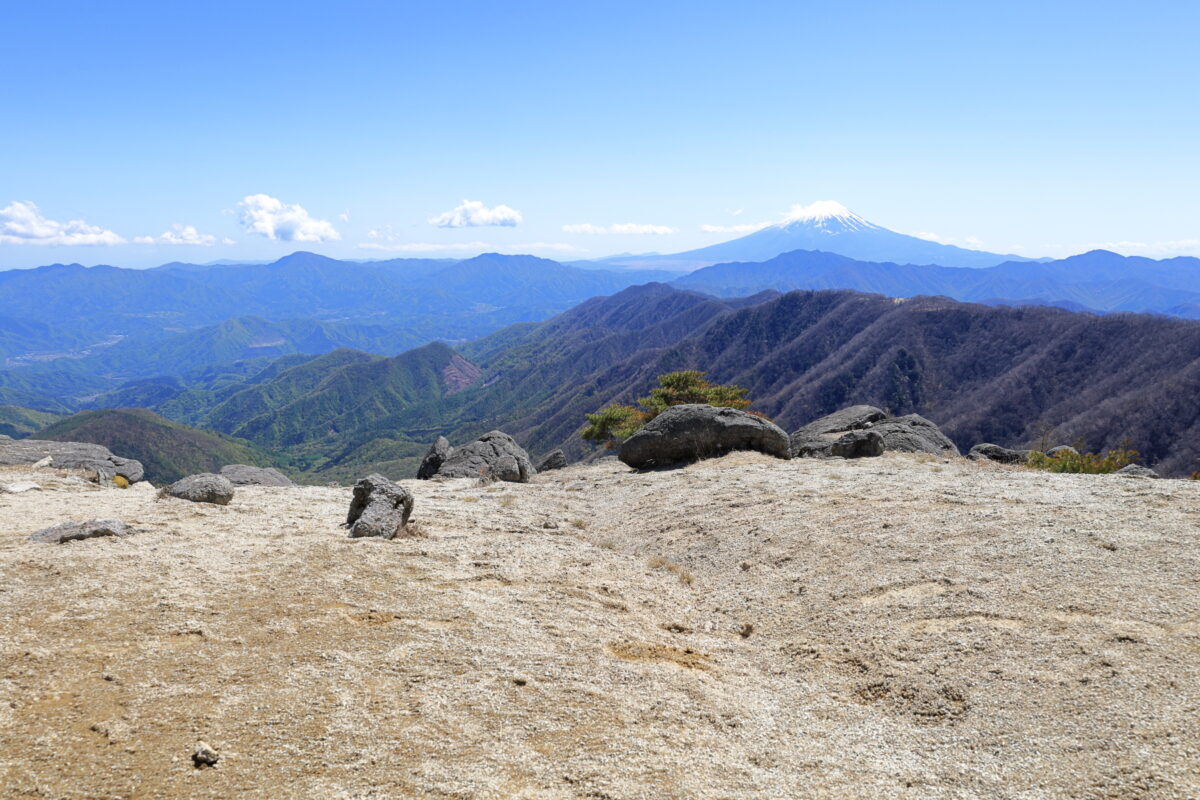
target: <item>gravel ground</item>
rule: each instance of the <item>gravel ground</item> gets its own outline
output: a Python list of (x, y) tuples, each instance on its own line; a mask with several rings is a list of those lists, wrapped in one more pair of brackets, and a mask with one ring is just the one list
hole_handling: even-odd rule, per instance
[[(757, 454), (737, 454), (673, 470), (636, 473), (611, 460), (542, 475), (529, 485), (404, 481), (417, 497), (413, 519), (424, 538), (350, 541), (341, 527), (351, 494), (347, 488), (240, 488), (227, 508), (157, 498), (150, 488), (100, 489), (61, 472), (0, 469), (0, 485), (36, 480), (44, 489), (0, 496), (0, 791), (14, 798), (753, 798), (1198, 798), (1200, 781), (1200, 483), (1063, 475), (899, 455), (853, 461), (779, 461)], [(51, 545), (28, 543), (28, 534), (59, 521), (117, 516), (139, 530), (135, 536)], [(216, 767), (197, 769), (190, 757), (202, 740), (219, 752)]]

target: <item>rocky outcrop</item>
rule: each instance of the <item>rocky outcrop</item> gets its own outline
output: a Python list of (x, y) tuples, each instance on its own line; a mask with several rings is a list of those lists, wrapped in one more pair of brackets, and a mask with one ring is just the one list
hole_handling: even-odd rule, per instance
[(259, 486), (290, 487), (296, 485), (289, 478), (274, 468), (265, 468), (240, 464), (223, 466), (218, 473), (236, 486), (244, 486), (248, 485)]
[(449, 458), (453, 451), (446, 437), (440, 435), (426, 453), (418, 469), (417, 479), (429, 479), (437, 475), (443, 463)]
[(868, 405), (855, 405), (837, 411), (806, 424), (800, 429), (812, 434), (829, 434), (869, 428), (875, 423), (888, 418), (887, 413), (876, 407)]
[(32, 542), (59, 544), (69, 541), (82, 540), (91, 538), (112, 536), (121, 537), (129, 536), (134, 532), (123, 521), (115, 519), (93, 519), (82, 522), (64, 522), (35, 532), (28, 538)]
[(735, 409), (699, 404), (685, 404), (668, 408), (621, 444), (618, 456), (622, 462), (637, 469), (665, 466), (719, 456), (735, 450), (755, 450), (784, 459), (790, 458), (788, 435), (783, 430), (766, 419)]
[(916, 414), (911, 414), (899, 417), (893, 417), (873, 423), (871, 429), (882, 436), (885, 451), (908, 452), (923, 452), (939, 456), (960, 456), (959, 451), (951, 440), (943, 434), (933, 422)]
[[(883, 451), (912, 452), (924, 452), (936, 455), (959, 455), (959, 451), (952, 441), (941, 432), (934, 423), (916, 414), (890, 418), (882, 409), (867, 405), (858, 405), (846, 408), (809, 423), (791, 434), (791, 449), (794, 455), (824, 457), (838, 454), (831, 448), (827, 450), (824, 442), (838, 441), (837, 434), (868, 430), (880, 436)], [(847, 439), (841, 448), (864, 455), (879, 454), (871, 452), (876, 448), (866, 438)]]
[(1160, 477), (1156, 471), (1146, 466), (1135, 464), (1128, 464), (1112, 474), (1129, 478), (1158, 478)]
[(972, 447), (967, 457), (973, 460), (982, 461), (989, 461), (1007, 464), (1022, 464), (1026, 462), (1031, 451), (1011, 449), (989, 443), (981, 443)]
[(527, 452), (509, 435), (499, 431), (491, 431), (470, 443), (453, 449), (439, 467), (435, 475), (444, 478), (456, 478), (471, 477), (516, 482), (527, 482), (536, 472)]
[(98, 482), (106, 485), (112, 483), (114, 477), (119, 475), (131, 484), (143, 479), (144, 473), (142, 464), (138, 461), (117, 456), (102, 445), (85, 443), (30, 439), (0, 440), (0, 466), (32, 465), (50, 457), (49, 467), (80, 470), (94, 473)]
[(414, 504), (414, 497), (405, 488), (378, 474), (373, 474), (358, 481), (353, 488), (353, 494), (346, 522), (350, 538), (375, 537), (391, 539), (404, 535)]
[(201, 473), (183, 478), (166, 488), (165, 493), (169, 496), (193, 502), (207, 503), (219, 505), (227, 505), (232, 499), (234, 495), (234, 485), (228, 478), (212, 473)]
[(789, 449), (793, 458), (825, 458), (838, 457), (847, 459), (880, 456), (884, 451), (883, 439), (877, 432), (865, 430), (854, 430), (839, 434), (835, 433), (824, 435), (802, 429), (790, 436)]
[(564, 452), (560, 449), (556, 449), (548, 454), (538, 463), (536, 468), (539, 473), (554, 470), (565, 468), (567, 465), (567, 460)]

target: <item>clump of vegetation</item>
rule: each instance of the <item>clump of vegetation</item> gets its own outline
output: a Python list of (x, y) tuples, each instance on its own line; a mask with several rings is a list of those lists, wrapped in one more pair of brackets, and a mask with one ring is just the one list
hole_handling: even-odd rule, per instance
[(631, 436), (647, 423), (671, 406), (695, 403), (739, 409), (746, 409), (751, 403), (746, 396), (748, 390), (739, 386), (713, 384), (706, 380), (704, 371), (686, 370), (664, 374), (658, 377), (659, 386), (651, 390), (649, 395), (638, 400), (638, 407), (627, 405), (610, 405), (593, 414), (585, 415), (588, 423), (581, 434), (582, 438), (611, 446)]
[(1138, 463), (1140, 456), (1138, 452), (1130, 448), (1128, 442), (1121, 446), (1102, 453), (1083, 452), (1082, 442), (1078, 442), (1074, 448), (1080, 452), (1066, 450), (1052, 455), (1039, 451), (1033, 451), (1028, 455), (1027, 465), (1036, 469), (1060, 473), (1105, 474), (1114, 472), (1128, 465)]
[(1189, 480), (1200, 481), (1200, 471), (1194, 471), (1189, 478)]
[(691, 587), (694, 582), (694, 576), (687, 569), (680, 565), (672, 562), (661, 556), (653, 556), (647, 560), (647, 565), (652, 569), (664, 569), (674, 574), (683, 585)]

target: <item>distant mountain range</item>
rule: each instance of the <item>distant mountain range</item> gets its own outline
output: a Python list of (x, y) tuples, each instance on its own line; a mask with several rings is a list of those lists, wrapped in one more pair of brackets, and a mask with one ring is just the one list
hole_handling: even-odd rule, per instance
[(919, 295), (943, 295), (961, 300), (997, 304), (1032, 304), (1060, 306), (1074, 310), (1151, 312), (1191, 318), (1200, 318), (1200, 258), (1182, 257), (1159, 261), (1098, 250), (1064, 259), (1040, 263), (1010, 262), (987, 268), (959, 268), (864, 262), (831, 253), (804, 251), (785, 253), (762, 263), (725, 263), (703, 268), (674, 280), (672, 285), (722, 296), (741, 296), (768, 289), (787, 291), (798, 289), (851, 289), (900, 297)]
[(769, 260), (783, 253), (798, 250), (820, 251), (838, 254), (863, 261), (973, 268), (989, 267), (1008, 261), (1032, 261), (1016, 255), (1001, 255), (943, 244), (889, 230), (866, 220), (835, 201), (822, 201), (797, 210), (783, 220), (734, 240), (676, 254), (644, 256), (620, 256), (602, 260), (605, 264), (641, 268), (688, 270), (724, 262), (752, 262)]

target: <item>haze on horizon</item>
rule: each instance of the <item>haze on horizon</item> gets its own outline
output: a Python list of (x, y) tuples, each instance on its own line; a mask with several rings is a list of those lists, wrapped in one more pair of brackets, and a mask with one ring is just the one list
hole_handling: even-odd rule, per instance
[(629, 252), (680, 252), (731, 239), (825, 201), (838, 201), (874, 224), (962, 247), (1029, 256), (1061, 256), (1098, 248), (1154, 257), (1200, 254), (1199, 108), (1190, 94), (1200, 75), (1200, 56), (1192, 45), (1200, 7), (1184, 4), (1011, 3), (999, 10), (934, 4), (719, 3), (611, 3), (589, 9), (545, 3), (425, 5), (380, 3), (235, 5), (224, 1), (187, 9), (133, 2), (110, 6), (73, 2), (9, 8), (0, 44), (22, 79), (7, 84), (0, 138), (0, 269), (63, 262), (145, 267), (171, 261), (270, 260), (299, 249), (350, 259), (527, 252), (565, 261)]

